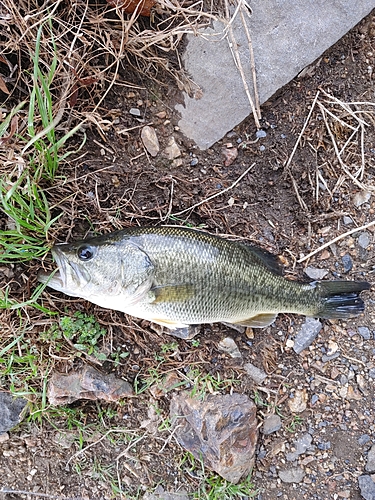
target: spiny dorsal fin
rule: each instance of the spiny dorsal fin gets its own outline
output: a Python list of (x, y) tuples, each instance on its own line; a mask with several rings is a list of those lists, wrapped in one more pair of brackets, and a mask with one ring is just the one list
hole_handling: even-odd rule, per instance
[(258, 257), (265, 266), (271, 271), (278, 275), (283, 276), (283, 267), (281, 264), (278, 256), (271, 253), (255, 245), (249, 243), (243, 242), (242, 245), (249, 251)]

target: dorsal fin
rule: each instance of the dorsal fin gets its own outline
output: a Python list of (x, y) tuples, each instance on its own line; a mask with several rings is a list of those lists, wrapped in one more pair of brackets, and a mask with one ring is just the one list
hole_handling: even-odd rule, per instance
[(283, 276), (283, 267), (280, 262), (278, 256), (271, 253), (265, 250), (258, 246), (245, 242), (240, 243), (249, 251), (258, 257), (265, 266), (271, 271), (278, 275)]

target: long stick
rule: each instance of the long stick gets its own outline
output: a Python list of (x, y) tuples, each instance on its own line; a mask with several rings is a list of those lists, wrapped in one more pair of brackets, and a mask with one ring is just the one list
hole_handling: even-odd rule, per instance
[(227, 192), (235, 187), (242, 179), (255, 165), (255, 163), (253, 163), (246, 171), (242, 173), (238, 179), (230, 186), (221, 191), (220, 191), (188, 208), (176, 213), (170, 215), (174, 216), (178, 216), (183, 214), (198, 207), (199, 206)]
[(303, 262), (322, 250), (339, 241), (347, 236), (357, 232), (362, 231), (369, 228), (370, 227), (375, 225), (375, 220), (361, 227), (357, 227), (343, 234), (338, 236), (332, 240), (324, 244), (320, 247), (307, 255), (296, 261), (299, 263)]

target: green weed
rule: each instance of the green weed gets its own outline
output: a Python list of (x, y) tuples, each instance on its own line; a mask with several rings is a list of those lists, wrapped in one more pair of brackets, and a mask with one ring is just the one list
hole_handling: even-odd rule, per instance
[(180, 469), (184, 464), (186, 468), (188, 468), (193, 475), (197, 477), (199, 484), (197, 491), (193, 494), (193, 498), (199, 500), (237, 500), (242, 498), (247, 499), (255, 497), (257, 493), (251, 480), (251, 474), (250, 474), (240, 482), (236, 484), (231, 483), (212, 471), (207, 471), (204, 466), (202, 459), (195, 458), (191, 453), (187, 452), (184, 455), (180, 463)]
[(241, 382), (233, 377), (225, 379), (222, 379), (220, 374), (218, 371), (215, 375), (208, 373), (204, 373), (199, 370), (199, 368), (193, 367), (195, 368), (190, 367), (186, 375), (186, 384), (188, 388), (191, 388), (191, 397), (203, 398), (208, 393), (212, 394), (215, 393), (220, 393), (240, 383)]
[[(17, 136), (21, 141), (26, 143), (21, 153), (13, 158), (15, 165), (11, 172), (1, 176), (0, 181), (0, 209), (6, 216), (7, 226), (5, 230), (0, 232), (0, 263), (23, 262), (42, 257), (49, 251), (49, 232), (53, 224), (57, 221), (61, 214), (52, 215), (42, 180), (53, 181), (57, 172), (59, 163), (72, 153), (72, 151), (59, 155), (60, 150), (68, 139), (79, 130), (81, 124), (71, 130), (61, 138), (57, 138), (55, 129), (64, 111), (64, 106), (60, 104), (60, 109), (54, 117), (54, 105), (51, 90), (58, 62), (56, 48), (52, 33), (52, 28), (50, 19), (50, 39), (54, 56), (50, 65), (44, 73), (40, 65), (40, 52), (41, 38), (44, 26), (40, 26), (36, 39), (35, 52), (32, 57), (34, 63), (32, 76), (33, 84), (28, 107), (27, 128), (27, 136)], [(0, 139), (5, 136), (8, 127), (12, 120), (26, 103), (22, 102), (9, 114), (0, 126)]]
[(106, 361), (107, 355), (100, 351), (99, 340), (107, 334), (106, 329), (101, 327), (94, 317), (78, 311), (72, 316), (64, 316), (60, 317), (59, 322), (55, 324), (42, 334), (41, 338), (46, 341), (55, 341), (55, 347), (57, 351), (61, 349), (61, 344), (60, 340), (66, 339), (72, 343), (75, 349), (81, 353), (93, 356), (100, 361)]

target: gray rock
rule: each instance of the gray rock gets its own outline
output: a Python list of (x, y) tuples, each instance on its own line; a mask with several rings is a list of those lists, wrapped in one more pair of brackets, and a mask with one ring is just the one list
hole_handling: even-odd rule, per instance
[(347, 273), (352, 270), (353, 266), (353, 262), (350, 255), (349, 254), (345, 254), (342, 258), (342, 262), (344, 267), (344, 273)]
[(259, 385), (263, 383), (267, 376), (267, 374), (261, 369), (250, 363), (246, 363), (243, 368), (244, 368), (247, 374)]
[(263, 424), (262, 430), (263, 434), (268, 435), (278, 431), (281, 428), (282, 424), (280, 416), (276, 414), (270, 414), (265, 417)]
[(305, 349), (310, 346), (320, 331), (322, 327), (322, 323), (318, 320), (313, 318), (306, 318), (305, 323), (302, 325), (300, 330), (296, 336), (294, 342), (293, 350), (298, 354), (299, 354)]
[(288, 469), (279, 471), (279, 477), (283, 482), (288, 483), (300, 483), (303, 479), (305, 475), (305, 473), (303, 469), (299, 467), (295, 467)]
[(370, 449), (368, 453), (366, 467), (365, 465), (365, 470), (368, 472), (375, 472), (375, 445), (373, 445)]
[(315, 268), (310, 266), (308, 266), (304, 271), (307, 276), (314, 280), (320, 280), (324, 278), (328, 273), (328, 270)]
[[(374, 0), (358, 0), (354, 3), (347, 0), (316, 0), (312, 2), (297, 2), (293, 0), (263, 0), (251, 4), (252, 14), (250, 18), (245, 14), (252, 41), (257, 77), (258, 90), (260, 103), (264, 102), (308, 65), (315, 61), (322, 53), (338, 40), (374, 8)], [(195, 141), (199, 148), (206, 149), (221, 138), (251, 113), (250, 104), (228, 43), (228, 38), (223, 36), (226, 25), (218, 20), (211, 26), (201, 31), (203, 36), (188, 35), (188, 43), (184, 57), (185, 67), (192, 79), (199, 87), (192, 97), (184, 96), (185, 104), (175, 106), (182, 115), (178, 125), (184, 134)], [(248, 80), (248, 86), (252, 92), (251, 72), (248, 41), (240, 16), (238, 14), (232, 23), (243, 68)]]
[(362, 497), (366, 500), (375, 500), (375, 484), (371, 477), (368, 475), (363, 475), (358, 477), (358, 482), (360, 490)]
[(22, 418), (21, 415), (27, 403), (27, 400), (23, 398), (15, 398), (7, 392), (0, 392), (0, 434), (5, 433), (13, 428), (18, 424), (19, 424)]
[(369, 377), (373, 379), (375, 379), (375, 368), (371, 368), (370, 370), (369, 368)]
[(344, 216), (343, 218), (343, 222), (345, 225), (349, 225), (353, 223), (353, 222), (352, 218), (348, 216)]
[(359, 335), (361, 335), (363, 339), (368, 340), (370, 340), (372, 337), (370, 329), (367, 327), (358, 327), (358, 331)]
[(371, 237), (370, 233), (365, 231), (365, 232), (360, 233), (359, 237), (358, 238), (358, 242), (359, 246), (365, 249), (369, 246), (371, 241)]
[(256, 446), (258, 434), (256, 412), (256, 407), (249, 397), (243, 394), (211, 395), (206, 396), (203, 400), (190, 397), (189, 392), (181, 392), (173, 396), (170, 407), (170, 415), (174, 434), (178, 442), (198, 460), (203, 460), (203, 464), (216, 472), (228, 481), (238, 483), (242, 477), (249, 474), (254, 464)]

